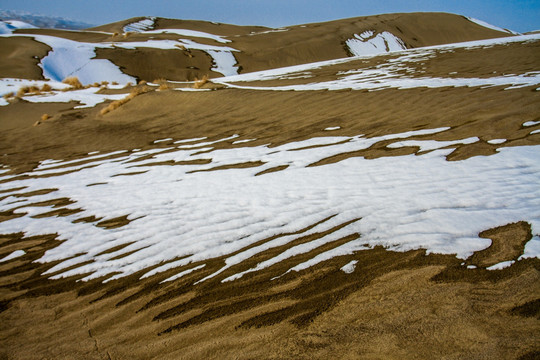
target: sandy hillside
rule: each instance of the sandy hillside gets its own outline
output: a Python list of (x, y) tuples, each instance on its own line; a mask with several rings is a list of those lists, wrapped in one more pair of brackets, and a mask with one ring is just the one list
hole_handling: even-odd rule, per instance
[[(229, 359), (436, 359), (534, 359), (539, 356), (540, 242), (540, 35), (517, 35), (455, 14), (388, 14), (277, 29), (156, 18), (137, 18), (82, 31), (19, 29), (0, 36), (0, 92), (0, 278), (0, 359)], [(61, 81), (75, 75), (81, 82)]]

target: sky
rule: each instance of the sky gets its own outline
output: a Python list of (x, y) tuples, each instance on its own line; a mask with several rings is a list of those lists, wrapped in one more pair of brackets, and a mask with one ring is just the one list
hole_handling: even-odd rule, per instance
[(80, 0), (0, 0), (0, 9), (26, 11), (36, 14), (63, 17), (96, 25), (100, 25), (138, 16), (156, 16), (169, 18), (203, 20), (242, 25), (259, 25), (275, 27), (333, 20), (352, 17), (401, 12), (449, 12), (473, 17), (497, 26), (521, 32), (536, 30), (540, 29), (540, 0), (359, 0), (185, 0), (94, 0), (90, 1)]

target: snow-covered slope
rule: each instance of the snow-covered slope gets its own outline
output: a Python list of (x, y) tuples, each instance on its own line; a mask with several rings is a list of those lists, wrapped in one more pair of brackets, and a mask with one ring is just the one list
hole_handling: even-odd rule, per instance
[(4, 21), (0, 21), (0, 34), (10, 34), (14, 31), (18, 29), (29, 29), (36, 28), (36, 27), (30, 24), (21, 21), (15, 20), (8, 20)]

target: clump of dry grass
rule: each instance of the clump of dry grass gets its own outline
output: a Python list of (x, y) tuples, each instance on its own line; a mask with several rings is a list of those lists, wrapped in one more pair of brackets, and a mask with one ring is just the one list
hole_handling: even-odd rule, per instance
[(138, 84), (139, 85), (145, 85), (148, 83), (144, 80), (140, 80)]
[(179, 48), (180, 50), (185, 51), (187, 50), (185, 46), (180, 44), (175, 44), (175, 47)]
[(18, 90), (16, 94), (10, 93), (13, 95), (5, 97), (4, 95), (4, 98), (15, 97), (20, 98), (26, 95), (37, 95), (42, 94), (42, 92), (52, 91), (52, 89), (49, 84), (44, 84), (41, 89), (36, 85), (24, 86), (18, 89)]
[(123, 38), (126, 39), (130, 36), (131, 36), (132, 32), (127, 32), (123, 34)]
[(170, 86), (167, 82), (167, 80), (163, 78), (158, 78), (160, 79), (156, 79), (151, 83), (157, 84), (159, 85), (158, 90), (166, 90), (170, 88)]
[(150, 87), (146, 86), (141, 86), (133, 89), (125, 98), (111, 102), (107, 107), (103, 108), (100, 112), (101, 115), (104, 115), (118, 108), (126, 103), (130, 101), (137, 96), (144, 93), (148, 92), (152, 90)]
[(129, 88), (133, 86), (133, 83), (132, 82), (128, 82), (124, 87), (124, 89), (125, 89)]
[(84, 87), (78, 78), (79, 77), (73, 76), (72, 76), (65, 78), (62, 82), (62, 83), (70, 85), (70, 90), (72, 90), (83, 89)]
[(114, 85), (118, 85), (120, 84), (116, 81), (112, 81), (111, 84)]
[(51, 119), (51, 116), (47, 114), (42, 114), (41, 119), (41, 121), (45, 121), (49, 119), (50, 117)]
[(205, 84), (209, 82), (208, 77), (209, 76), (205, 75), (200, 80), (196, 78), (195, 77), (195, 81), (193, 85), (193, 88), (198, 89), (205, 85)]

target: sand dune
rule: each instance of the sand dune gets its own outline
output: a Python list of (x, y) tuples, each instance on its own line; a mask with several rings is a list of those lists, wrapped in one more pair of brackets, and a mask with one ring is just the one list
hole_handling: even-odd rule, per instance
[[(158, 18), (137, 18), (82, 31), (23, 29), (1, 36), (0, 89), (3, 95), (27, 87), (27, 92), (4, 97), (0, 112), (0, 358), (167, 359), (237, 358), (242, 359), (412, 358), (531, 359), (538, 356), (538, 308), (540, 252), (539, 155), (540, 136), (539, 61), (540, 36), (518, 36), (454, 14), (385, 14), (277, 29)], [(83, 85), (63, 84), (63, 76), (80, 74)], [(122, 77), (101, 84), (104, 68)]]

